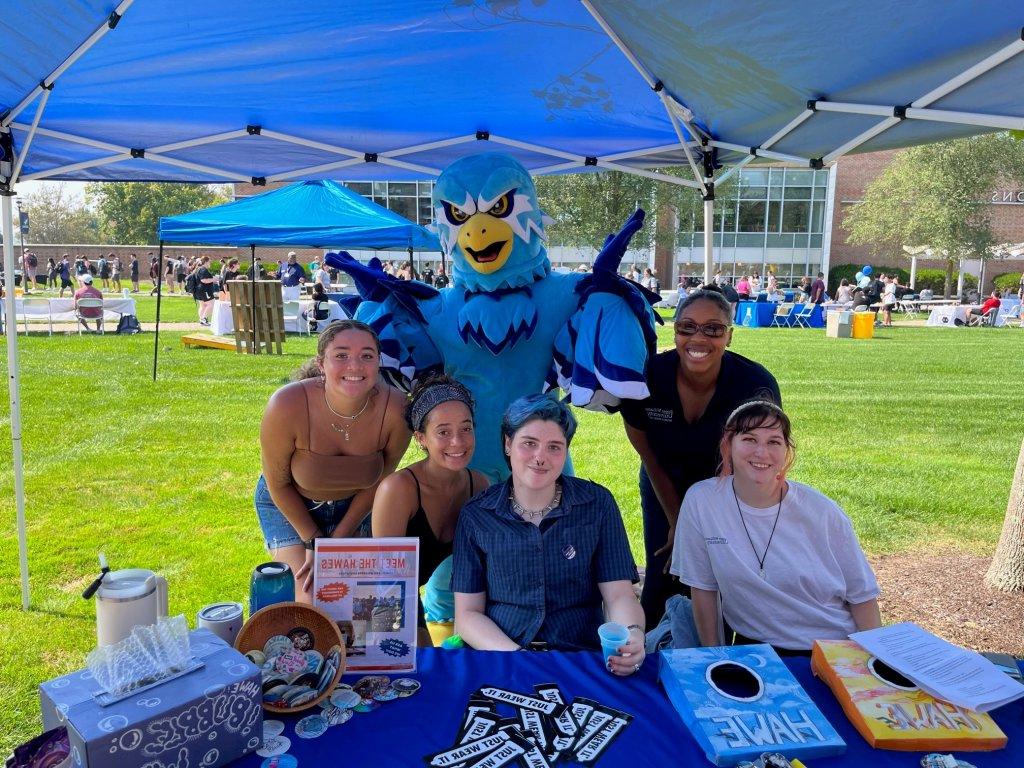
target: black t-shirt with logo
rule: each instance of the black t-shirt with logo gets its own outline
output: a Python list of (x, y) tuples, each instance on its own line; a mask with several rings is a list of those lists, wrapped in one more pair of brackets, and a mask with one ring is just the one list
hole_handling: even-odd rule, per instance
[(622, 401), (621, 411), (627, 424), (646, 433), (648, 441), (660, 464), (669, 476), (681, 498), (692, 484), (717, 475), (720, 461), (718, 446), (727, 418), (737, 406), (751, 399), (770, 399), (781, 405), (781, 395), (775, 378), (763, 366), (736, 353), (725, 350), (715, 391), (703, 414), (693, 424), (685, 421), (676, 383), (679, 361), (677, 350), (673, 349), (655, 355), (648, 363), (646, 377), (650, 395), (647, 399)]

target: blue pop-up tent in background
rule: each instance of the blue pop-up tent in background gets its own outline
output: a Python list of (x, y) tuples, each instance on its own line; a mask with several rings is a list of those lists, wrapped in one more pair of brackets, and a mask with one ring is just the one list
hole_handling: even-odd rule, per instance
[[(161, 217), (158, 229), (162, 257), (163, 242), (178, 242), (231, 245), (250, 248), (251, 274), (255, 281), (255, 247), (260, 246), (297, 246), (408, 251), (411, 257), (414, 250), (440, 251), (440, 243), (436, 234), (369, 200), (338, 183), (328, 180), (317, 180), (298, 183), (233, 202), (172, 217)], [(158, 342), (154, 349), (154, 380), (156, 376)], [(157, 336), (160, 322), (160, 301), (157, 297)], [(351, 314), (354, 304), (344, 308)]]
[[(262, 182), (338, 178), (367, 180), (432, 178), (453, 159), (500, 145), (534, 174), (617, 169), (701, 189), (709, 222), (715, 183), (740, 165), (764, 158), (817, 168), (848, 152), (886, 149), (1000, 129), (1024, 129), (1022, 11), (1004, 0), (818, 0), (696, 0), (686, 3), (663, 0), (367, 0), (363, 2), (247, 0), (8, 0), (0, 17), (0, 192), (12, 193), (18, 180), (43, 179)], [(22, 539), (23, 605), (28, 604), (16, 339), (8, 335), (16, 500)], [(2, 201), (9, 327), (14, 327), (12, 203), (5, 193)], [(661, 175), (658, 167), (689, 166), (693, 178)], [(705, 270), (710, 267), (712, 226), (706, 225)]]

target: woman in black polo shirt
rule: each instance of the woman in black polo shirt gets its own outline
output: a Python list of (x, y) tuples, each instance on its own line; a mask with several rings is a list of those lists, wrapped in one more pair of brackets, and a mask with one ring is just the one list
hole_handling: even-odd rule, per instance
[(663, 614), (667, 597), (687, 591), (667, 573), (680, 505), (687, 489), (694, 483), (715, 476), (720, 462), (718, 447), (727, 416), (740, 404), (756, 397), (782, 403), (776, 379), (761, 365), (726, 349), (731, 340), (732, 311), (729, 302), (718, 289), (700, 289), (680, 301), (675, 316), (675, 349), (656, 354), (648, 363), (646, 381), (651, 395), (643, 401), (623, 401), (622, 412), (628, 437), (642, 461), (639, 483), (644, 526), (646, 573), (641, 600), (649, 627), (657, 626)]

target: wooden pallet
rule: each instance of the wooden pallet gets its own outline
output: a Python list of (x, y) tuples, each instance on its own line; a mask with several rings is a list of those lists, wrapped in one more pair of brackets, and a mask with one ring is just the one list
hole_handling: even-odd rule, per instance
[(258, 354), (262, 352), (282, 354), (282, 345), (285, 339), (282, 291), (280, 282), (269, 280), (252, 281), (243, 279), (229, 282), (229, 290), (235, 338), (235, 348), (238, 353)]
[(235, 342), (219, 337), (207, 334), (188, 334), (181, 337), (182, 344), (187, 347), (197, 347), (228, 350), (234, 350), (236, 347)]

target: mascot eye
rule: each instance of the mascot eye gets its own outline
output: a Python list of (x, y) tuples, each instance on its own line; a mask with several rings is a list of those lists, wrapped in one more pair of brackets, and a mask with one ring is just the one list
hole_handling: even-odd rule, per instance
[(470, 218), (470, 214), (467, 213), (453, 204), (446, 201), (441, 201), (446, 217), (450, 224), (458, 226), (464, 223)]
[(499, 199), (492, 208), (486, 212), (490, 215), (501, 218), (508, 216), (513, 207), (515, 190), (513, 189), (508, 192)]

